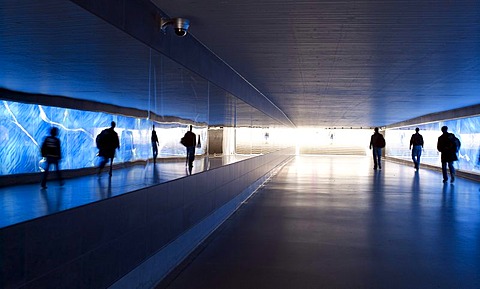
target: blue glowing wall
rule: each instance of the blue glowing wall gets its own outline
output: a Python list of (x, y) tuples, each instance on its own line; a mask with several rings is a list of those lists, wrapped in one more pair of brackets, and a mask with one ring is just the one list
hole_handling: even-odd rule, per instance
[[(150, 140), (152, 123), (154, 124), (159, 138), (159, 157), (179, 157), (185, 155), (185, 148), (178, 142), (189, 126), (176, 123), (161, 123), (141, 118), (129, 117), (98, 112), (93, 112), (62, 108), (5, 101), (1, 101), (0, 110), (0, 175), (31, 173), (42, 171), (42, 158), (40, 152), (40, 147), (44, 139), (48, 134), (52, 126), (59, 128), (59, 139), (61, 140), (63, 157), (60, 164), (61, 170), (94, 167), (98, 161), (95, 137), (102, 130), (110, 126), (111, 121), (115, 121), (117, 125), (116, 130), (119, 136), (121, 146), (116, 155), (115, 161), (116, 163), (146, 160), (152, 157), (152, 153)], [(194, 127), (193, 131), (201, 138), (201, 147), (196, 150), (196, 154), (204, 154), (207, 131), (206, 127)]]
[(418, 127), (424, 139), (424, 150), (420, 162), (440, 167), (441, 165), (440, 155), (436, 147), (438, 138), (441, 134), (441, 127), (445, 125), (449, 127), (449, 132), (454, 133), (461, 141), (461, 148), (458, 155), (460, 160), (454, 164), (459, 169), (466, 172), (480, 174), (480, 116), (476, 116), (466, 118), (415, 125), (386, 130), (386, 139), (387, 143), (386, 150), (386, 156), (409, 160), (411, 159), (411, 152), (409, 149), (409, 144), (411, 136), (415, 132), (415, 128)]

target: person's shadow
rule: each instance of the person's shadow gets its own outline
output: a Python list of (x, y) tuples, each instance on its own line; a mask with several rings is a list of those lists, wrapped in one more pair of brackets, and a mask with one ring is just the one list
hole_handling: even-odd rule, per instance
[(63, 187), (61, 187), (57, 190), (51, 191), (49, 196), (47, 189), (42, 188), (40, 191), (41, 195), (45, 202), (48, 214), (52, 214), (58, 212), (61, 210), (62, 203), (63, 199), (63, 195), (64, 191)]
[(156, 165), (154, 162), (153, 167), (153, 183), (156, 184), (160, 183), (159, 171), (158, 170)]
[(103, 184), (102, 178), (98, 178), (98, 183), (100, 190), (99, 189), (100, 194), (100, 198), (103, 199), (110, 198), (112, 195), (112, 190), (111, 186), (112, 178), (108, 178), (107, 185), (106, 187), (104, 183)]

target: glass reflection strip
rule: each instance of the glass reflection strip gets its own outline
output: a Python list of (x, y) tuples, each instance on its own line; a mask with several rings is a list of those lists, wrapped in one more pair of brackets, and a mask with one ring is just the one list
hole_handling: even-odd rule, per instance
[(459, 161), (455, 162), (455, 166), (459, 169), (466, 172), (480, 174), (480, 116), (474, 116), (465, 118), (440, 121), (426, 124), (421, 124), (408, 126), (392, 129), (387, 129), (386, 134), (386, 156), (407, 160), (411, 160), (411, 153), (409, 146), (411, 135), (415, 133), (415, 128), (418, 127), (424, 139), (424, 148), (421, 158), (421, 163), (432, 165), (437, 167), (441, 167), (440, 153), (436, 149), (438, 138), (442, 133), (440, 128), (445, 125), (449, 128), (448, 131), (455, 134), (461, 140), (461, 147), (458, 155)]
[[(0, 112), (0, 175), (8, 175), (41, 172), (43, 160), (40, 153), (40, 147), (45, 137), (49, 135), (50, 128), (54, 126), (59, 129), (59, 137), (62, 147), (62, 158), (60, 165), (61, 170), (95, 167), (98, 163), (98, 150), (95, 143), (96, 135), (102, 130), (110, 126), (111, 121), (115, 121), (117, 125), (115, 130), (119, 136), (120, 146), (114, 161), (117, 163), (146, 160), (152, 157), (151, 130), (154, 124), (159, 140), (158, 157), (181, 157), (185, 155), (185, 148), (178, 142), (188, 129), (188, 125), (177, 123), (162, 123), (143, 118), (137, 118), (98, 112), (87, 111), (6, 101), (2, 101)], [(201, 147), (196, 149), (196, 154), (200, 155), (205, 153), (205, 148), (207, 133), (207, 127), (194, 126), (194, 131), (201, 139)]]

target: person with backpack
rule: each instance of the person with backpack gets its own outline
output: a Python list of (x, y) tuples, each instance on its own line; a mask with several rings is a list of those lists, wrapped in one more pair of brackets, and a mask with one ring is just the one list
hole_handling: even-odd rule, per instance
[[(414, 163), (414, 166), (417, 172), (419, 170), (420, 160), (424, 143), (423, 139), (423, 135), (419, 134), (419, 129), (418, 127), (415, 129), (416, 133), (411, 136), (409, 149), (412, 151), (412, 159)], [(412, 146), (413, 146), (413, 150), (412, 150)]]
[(460, 148), (460, 142), (456, 136), (452, 133), (448, 133), (448, 127), (446, 126), (441, 127), (442, 135), (438, 139), (437, 145), (437, 149), (441, 154), (441, 158), (443, 179), (443, 183), (448, 182), (447, 165), (450, 172), (451, 179), (450, 180), (451, 183), (454, 183), (455, 179), (455, 169), (453, 165), (453, 162), (458, 160), (457, 154)]
[(45, 189), (47, 188), (46, 184), (51, 164), (55, 166), (55, 167), (60, 185), (63, 185), (63, 181), (60, 170), (59, 166), (59, 162), (61, 158), (61, 148), (60, 141), (57, 137), (58, 133), (58, 129), (55, 127), (50, 128), (50, 136), (47, 136), (43, 142), (41, 147), (41, 151), (42, 157), (46, 158), (46, 166), (41, 183), (41, 187)]
[(98, 156), (102, 158), (101, 159), (99, 166), (98, 172), (98, 176), (100, 176), (102, 170), (110, 159), (110, 165), (109, 176), (111, 177), (112, 175), (113, 159), (115, 155), (115, 150), (120, 149), (120, 145), (118, 135), (115, 131), (116, 124), (113, 120), (111, 123), (111, 128), (105, 129), (97, 136), (96, 141), (97, 147), (99, 150)]
[(386, 143), (384, 138), (382, 134), (379, 133), (379, 129), (380, 128), (376, 127), (374, 129), (374, 133), (371, 137), (369, 148), (372, 149), (374, 163), (374, 170), (377, 170), (377, 166), (380, 171), (382, 167), (381, 164), (382, 148), (384, 148)]

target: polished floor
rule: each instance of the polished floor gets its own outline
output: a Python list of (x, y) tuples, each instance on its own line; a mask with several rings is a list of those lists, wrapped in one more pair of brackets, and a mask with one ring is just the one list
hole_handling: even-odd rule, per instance
[[(192, 174), (242, 160), (252, 156), (241, 155), (218, 157), (197, 157), (191, 173), (185, 166), (185, 161), (162, 161), (155, 164), (151, 163), (124, 168), (114, 170), (111, 179), (108, 175), (108, 169), (105, 168), (101, 176), (91, 175), (66, 180), (62, 187), (57, 181), (49, 181), (46, 189), (41, 189), (40, 181), (36, 184), (0, 187), (0, 228), (2, 228), (72, 208), (95, 202), (100, 200), (169, 181)], [(54, 177), (56, 172), (52, 171)]]
[(417, 173), (412, 167), (386, 161), (381, 171), (374, 171), (370, 157), (323, 156), (307, 157), (300, 156), (295, 158), (252, 197), (233, 215), (194, 253), (156, 288), (178, 289), (182, 288), (211, 289), (353, 288), (480, 288), (480, 182), (458, 178), (454, 184), (443, 184), (440, 172), (421, 169)]

